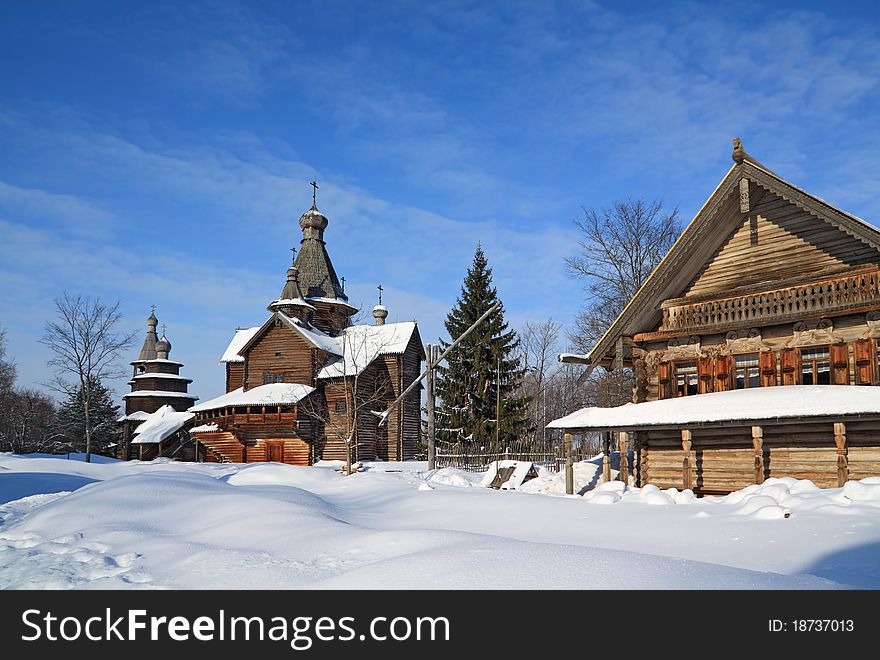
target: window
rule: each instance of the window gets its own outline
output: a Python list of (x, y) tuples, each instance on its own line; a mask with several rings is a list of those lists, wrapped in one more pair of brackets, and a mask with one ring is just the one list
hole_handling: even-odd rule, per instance
[(697, 370), (697, 366), (695, 362), (674, 363), (676, 394), (677, 397), (693, 395), (697, 394), (699, 389), (698, 383), (699, 379)]
[(273, 373), (269, 372), (264, 374), (263, 380), (263, 384), (284, 383), (284, 373)]
[(345, 413), (347, 408), (345, 400), (337, 400), (335, 403), (335, 412), (340, 413)]
[(800, 353), (801, 365), (801, 384), (831, 384), (831, 368), (829, 348), (827, 346), (805, 349), (801, 349)]
[(760, 372), (758, 354), (734, 356), (734, 389), (742, 389), (758, 387), (761, 385), (760, 380)]

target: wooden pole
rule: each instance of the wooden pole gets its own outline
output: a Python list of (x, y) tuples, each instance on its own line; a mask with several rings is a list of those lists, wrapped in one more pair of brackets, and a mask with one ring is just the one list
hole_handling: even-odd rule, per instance
[(844, 423), (834, 423), (834, 436), (837, 452), (837, 463), (838, 487), (843, 487), (849, 478), (848, 469), (848, 461), (846, 453), (846, 429)]
[(682, 447), (684, 454), (682, 466), (683, 489), (691, 489), (692, 487), (691, 481), (690, 458), (690, 453), (692, 445), (692, 434), (690, 430), (686, 429), (681, 429)]
[(501, 451), (500, 438), (500, 415), (501, 393), (501, 362), (500, 351), (497, 357), (496, 384), (496, 419), (495, 438), (497, 450), (500, 454)]
[(609, 431), (603, 433), (603, 483), (611, 482), (611, 464), (610, 460), (611, 440), (611, 432)]
[(426, 344), (426, 397), (427, 419), (427, 437), (428, 467), (429, 471), (435, 469), (436, 465), (435, 432), (435, 394), (434, 381), (435, 377), (433, 357), (434, 359), (434, 347), (430, 344)]
[(759, 426), (752, 426), (752, 439), (754, 451), (754, 482), (761, 485), (764, 481), (763, 437), (763, 429)]
[(625, 482), (623, 483), (628, 484), (628, 476), (629, 472), (628, 459), (628, 433), (622, 430), (619, 434), (618, 440), (620, 456), (620, 461), (619, 480)]
[(573, 441), (571, 432), (566, 431), (564, 434), (565, 471), (566, 494), (570, 495), (574, 495), (573, 467), (572, 452)]
[[(501, 305), (501, 300), (492, 305), (486, 312), (456, 339), (450, 345), (437, 359), (433, 361), (435, 365), (439, 363), (446, 358), (449, 353), (476, 328), (481, 323)], [(370, 411), (379, 418), (379, 426), (384, 425), (387, 421), (388, 417), (393, 411), (403, 400), (426, 376), (428, 370), (426, 369), (418, 378), (414, 380), (394, 402), (384, 412)]]

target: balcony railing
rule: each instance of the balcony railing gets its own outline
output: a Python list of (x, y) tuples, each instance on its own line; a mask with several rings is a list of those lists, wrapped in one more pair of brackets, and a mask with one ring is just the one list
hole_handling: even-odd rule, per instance
[(740, 296), (685, 303), (681, 299), (663, 304), (661, 332), (678, 331), (689, 331), (708, 328), (721, 329), (749, 324), (758, 324), (840, 313), (844, 311), (880, 305), (880, 270), (870, 270), (804, 284), (746, 294)]

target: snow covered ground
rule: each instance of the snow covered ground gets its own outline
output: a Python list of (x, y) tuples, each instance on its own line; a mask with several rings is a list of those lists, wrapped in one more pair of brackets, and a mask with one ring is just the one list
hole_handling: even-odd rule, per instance
[(694, 500), (688, 492), (625, 488), (621, 482), (595, 487), (596, 463), (578, 463), (575, 476), (586, 495), (563, 497), (560, 476), (545, 473), (515, 491), (496, 491), (479, 485), (483, 476), (446, 468), (429, 473), (424, 463), (371, 463), (364, 472), (345, 477), (330, 464), (307, 468), (272, 464), (232, 465), (109, 461), (88, 464), (63, 457), (21, 457), (0, 453), (0, 588), (328, 588), (558, 589), (625, 588), (819, 589), (849, 587), (880, 588), (880, 478), (848, 483), (844, 489), (819, 489), (804, 480), (772, 480), (726, 497)]

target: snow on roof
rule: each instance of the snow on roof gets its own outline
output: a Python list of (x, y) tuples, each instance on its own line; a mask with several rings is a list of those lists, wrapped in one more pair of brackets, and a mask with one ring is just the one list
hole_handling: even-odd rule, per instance
[(153, 359), (145, 360), (137, 360), (129, 364), (136, 365), (151, 364), (155, 363), (164, 364), (174, 365), (182, 367), (185, 365), (180, 362), (175, 361), (168, 359), (158, 358)]
[(118, 422), (127, 421), (142, 421), (147, 419), (151, 414), (144, 411), (136, 411), (130, 414), (122, 416), (117, 420)]
[(285, 298), (276, 300), (270, 303), (269, 307), (281, 306), (286, 305), (292, 305), (303, 306), (315, 310), (316, 308), (305, 301), (301, 298)]
[(332, 361), (319, 370), (317, 378), (322, 379), (355, 375), (359, 374), (379, 355), (404, 353), (416, 328), (416, 322), (406, 322), (381, 325), (364, 325), (352, 326), (344, 330), (343, 336), (336, 338), (342, 347), (343, 343), (345, 356)]
[(219, 363), (230, 363), (243, 362), (244, 358), (238, 354), (244, 346), (257, 332), (261, 326), (244, 329), (238, 329), (226, 349)]
[(177, 380), (181, 380), (189, 382), (193, 380), (176, 374), (162, 373), (156, 373), (148, 373), (138, 374), (133, 376), (132, 380), (144, 379), (149, 378), (157, 378)]
[(203, 433), (218, 432), (222, 429), (214, 422), (209, 423), (193, 427), (190, 431), (192, 433)]
[(308, 327), (298, 319), (290, 317), (279, 311), (275, 313), (290, 326), (298, 332), (308, 341), (318, 348), (334, 355), (342, 355), (342, 337), (333, 337), (314, 327)]
[(156, 390), (137, 390), (124, 395), (123, 395), (122, 399), (142, 397), (162, 397), (185, 398), (191, 399), (194, 401), (199, 399), (199, 397), (193, 394), (185, 392), (166, 391)]
[(338, 298), (318, 297), (314, 297), (308, 296), (304, 299), (309, 302), (318, 302), (336, 304), (342, 305), (354, 309), (358, 309), (350, 304), (346, 299)]
[(829, 385), (793, 385), (728, 391), (638, 403), (630, 403), (612, 408), (587, 407), (549, 423), (546, 428), (576, 429), (627, 428), (720, 422), (724, 421), (776, 419), (780, 418), (880, 414), (880, 388), (859, 386)]
[(161, 442), (178, 432), (184, 425), (196, 416), (190, 412), (177, 412), (169, 405), (165, 405), (149, 416), (134, 432), (133, 444), (153, 444)]
[(190, 408), (189, 412), (196, 412), (228, 407), (229, 406), (294, 404), (307, 396), (316, 389), (306, 385), (294, 383), (275, 383), (260, 386), (244, 391), (240, 388)]

